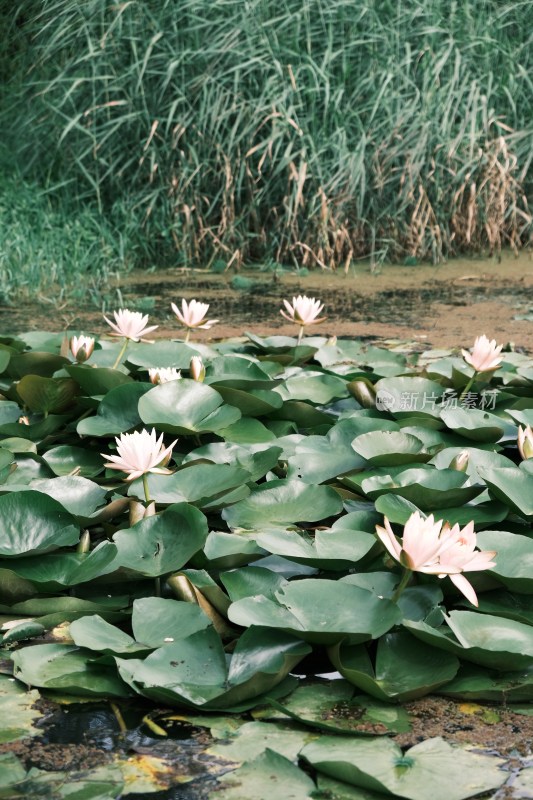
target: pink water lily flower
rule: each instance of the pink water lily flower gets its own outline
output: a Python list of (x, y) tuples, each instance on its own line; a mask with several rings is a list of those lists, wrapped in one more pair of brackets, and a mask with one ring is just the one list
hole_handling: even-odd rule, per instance
[(94, 349), (95, 339), (92, 337), (81, 335), (79, 336), (72, 336), (69, 343), (70, 350), (73, 356), (78, 363), (82, 363), (89, 359)]
[(441, 533), (443, 524), (442, 520), (435, 522), (433, 514), (424, 519), (418, 512), (414, 512), (405, 523), (401, 545), (397, 539), (386, 516), (384, 520), (384, 528), (376, 525), (376, 534), (393, 558), (412, 571), (436, 574), (440, 571), (438, 567), (440, 553), (445, 549), (446, 541), (441, 539)]
[(141, 341), (146, 342), (151, 342), (143, 337), (156, 330), (158, 326), (151, 326), (147, 327), (148, 315), (144, 315), (140, 312), (133, 312), (126, 309), (122, 309), (113, 312), (115, 323), (104, 316), (105, 321), (110, 325), (113, 330), (110, 335), (120, 337), (137, 342)]
[(438, 577), (442, 578), (448, 575), (456, 587), (473, 605), (478, 606), (478, 600), (473, 587), (462, 573), (473, 571), (482, 571), (494, 567), (496, 563), (492, 560), (496, 555), (496, 551), (482, 551), (476, 550), (476, 535), (474, 531), (474, 522), (470, 521), (463, 529), (457, 524), (446, 531), (446, 538), (451, 543), (442, 553), (440, 557), (441, 572), (438, 573)]
[(478, 605), (477, 597), (471, 584), (464, 576), (462, 572), (486, 570), (496, 565), (492, 560), (497, 553), (493, 551), (476, 551), (476, 537), (473, 520), (462, 529), (457, 524), (452, 527), (440, 520), (436, 522), (432, 514), (425, 519), (417, 512), (413, 512), (405, 524), (401, 545), (396, 537), (388, 519), (384, 517), (384, 527), (376, 526), (376, 534), (391, 556), (411, 572), (419, 572), (436, 575), (440, 578), (449, 577), (455, 585), (473, 605)]
[(176, 440), (169, 446), (165, 448), (162, 433), (158, 440), (155, 428), (150, 432), (145, 430), (122, 434), (116, 438), (117, 450), (118, 455), (100, 454), (109, 460), (104, 464), (107, 468), (120, 470), (129, 474), (125, 480), (131, 481), (147, 473), (170, 474), (170, 470), (166, 468), (171, 456)]
[(490, 340), (484, 335), (476, 338), (472, 351), (462, 350), (463, 357), (467, 363), (473, 367), (476, 372), (485, 372), (494, 370), (499, 367), (502, 361), (502, 357), (500, 355), (503, 345), (496, 346), (496, 340)]
[(525, 460), (533, 457), (533, 429), (528, 425), (523, 428), (519, 425), (518, 430), (517, 444), (519, 452), (523, 460)]
[(150, 380), (153, 384), (159, 384), (164, 383), (181, 378), (181, 371), (173, 367), (150, 368), (148, 371)]
[(181, 311), (175, 303), (171, 303), (171, 307), (173, 312), (176, 316), (180, 323), (190, 331), (192, 329), (209, 329), (220, 320), (214, 319), (206, 319), (207, 312), (209, 308), (209, 304), (203, 303), (192, 299), (188, 302), (182, 298), (181, 307)]

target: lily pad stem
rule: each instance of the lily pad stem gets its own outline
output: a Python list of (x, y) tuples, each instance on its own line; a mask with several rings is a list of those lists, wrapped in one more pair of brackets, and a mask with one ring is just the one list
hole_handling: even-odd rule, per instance
[(463, 390), (459, 398), (459, 403), (461, 403), (464, 398), (470, 390), (478, 373), (475, 371)]
[(126, 351), (128, 344), (129, 339), (128, 338), (124, 338), (124, 342), (115, 362), (112, 368), (112, 369), (116, 369), (120, 363)]
[(391, 599), (393, 603), (397, 601), (407, 586), (410, 580), (412, 573), (412, 571), (406, 568), (404, 571), (400, 581)]
[(150, 503), (152, 499), (150, 495), (148, 483), (148, 474), (149, 473), (145, 472), (142, 477), (143, 482), (143, 486), (145, 497), (146, 504)]

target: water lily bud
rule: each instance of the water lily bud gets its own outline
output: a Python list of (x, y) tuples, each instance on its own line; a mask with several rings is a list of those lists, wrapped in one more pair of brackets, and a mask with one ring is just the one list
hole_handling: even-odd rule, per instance
[(466, 472), (468, 466), (469, 460), (469, 453), (466, 449), (457, 454), (450, 463), (449, 468), (458, 471), (462, 472)]
[(529, 425), (524, 428), (520, 426), (518, 428), (518, 438), (517, 443), (520, 454), (523, 460), (525, 460), (533, 457), (533, 429)]
[(77, 552), (81, 554), (85, 554), (90, 551), (91, 541), (90, 534), (88, 530), (84, 530), (81, 535), (77, 548)]
[(181, 371), (173, 367), (166, 368), (162, 367), (160, 368), (151, 368), (148, 370), (150, 381), (155, 385), (167, 382), (181, 378)]
[(346, 386), (349, 392), (360, 404), (364, 408), (374, 408), (376, 404), (376, 393), (374, 387), (371, 382), (365, 379), (360, 379), (349, 382)]
[(81, 335), (81, 336), (72, 336), (69, 343), (70, 350), (73, 356), (78, 363), (83, 363), (89, 359), (94, 349), (95, 339), (91, 337)]
[(24, 415), (18, 418), (18, 424), (21, 424), (29, 426), (30, 424), (29, 417)]
[(206, 371), (205, 366), (199, 356), (192, 356), (190, 363), (190, 374), (193, 379), (198, 382), (203, 382), (205, 377)]

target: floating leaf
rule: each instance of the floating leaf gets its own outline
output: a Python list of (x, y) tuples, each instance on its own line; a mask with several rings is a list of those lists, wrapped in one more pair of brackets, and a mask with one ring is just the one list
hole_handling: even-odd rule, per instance
[(216, 796), (222, 800), (240, 800), (244, 797), (248, 800), (262, 800), (276, 792), (285, 797), (289, 797), (293, 800), (311, 800), (315, 795), (316, 788), (312, 779), (282, 755), (267, 748), (264, 752), (234, 771), (225, 774), (219, 781), (216, 791)]
[[(333, 644), (347, 637), (355, 643), (377, 638), (401, 619), (401, 612), (396, 604), (359, 587), (338, 581), (322, 579), (306, 579), (283, 585), (275, 594), (275, 602), (262, 595), (244, 598), (232, 604), (228, 610), (228, 618), (235, 623), (246, 627), (253, 625), (276, 628), (291, 632), (307, 641), (322, 644)], [(356, 608), (357, 614), (352, 610)]]
[(492, 756), (481, 755), (452, 746), (440, 738), (429, 739), (408, 749), (405, 753), (393, 742), (385, 738), (370, 740), (325, 736), (303, 747), (301, 755), (317, 770), (338, 779), (365, 789), (387, 793), (410, 800), (427, 800), (428, 796), (436, 800), (463, 800), (499, 787), (506, 781), (508, 775), (500, 769), (505, 762)]
[(342, 509), (342, 501), (338, 494), (330, 487), (322, 486), (312, 486), (299, 481), (273, 480), (260, 485), (247, 498), (224, 510), (222, 516), (230, 527), (262, 528), (269, 524), (281, 524), (303, 521), (310, 522), (321, 520), (338, 514)]
[(197, 509), (187, 503), (175, 503), (157, 515), (145, 518), (131, 528), (118, 531), (112, 538), (118, 550), (115, 565), (125, 567), (145, 576), (154, 577), (164, 575), (182, 568), (197, 551), (203, 547), (207, 534), (207, 522), (205, 516)]
[(128, 697), (128, 691), (113, 670), (94, 664), (93, 655), (74, 646), (58, 644), (43, 644), (26, 647), (13, 653), (14, 673), (15, 677), (30, 686), (58, 690), (84, 696), (113, 697)]
[(24, 491), (0, 496), (0, 556), (16, 557), (23, 554), (43, 552), (78, 543), (79, 529), (74, 519), (59, 502), (37, 491)]
[(459, 660), (453, 655), (418, 641), (405, 631), (388, 632), (378, 641), (374, 666), (365, 647), (361, 645), (352, 646), (341, 643), (330, 649), (330, 657), (334, 665), (345, 678), (367, 693), (381, 700), (394, 700), (406, 702), (434, 691), (454, 677), (459, 667)]
[(224, 404), (220, 394), (210, 387), (193, 380), (184, 379), (177, 381), (170, 381), (153, 388), (139, 400), (139, 413), (144, 423), (157, 426), (160, 430), (178, 434), (186, 434), (221, 430), (230, 425), (240, 418), (241, 413), (238, 409)]

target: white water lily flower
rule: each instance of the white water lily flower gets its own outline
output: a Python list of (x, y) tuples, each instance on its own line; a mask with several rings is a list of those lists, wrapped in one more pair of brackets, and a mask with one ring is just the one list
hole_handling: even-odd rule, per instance
[(151, 368), (148, 370), (150, 381), (154, 384), (159, 384), (164, 383), (181, 378), (181, 371), (173, 367), (163, 368)]
[(484, 335), (476, 338), (471, 352), (463, 349), (462, 353), (464, 360), (478, 372), (483, 372), (495, 370), (501, 364), (502, 358), (500, 355), (503, 345), (496, 346), (496, 340), (490, 340)]
[(105, 321), (110, 325), (113, 331), (110, 335), (122, 337), (137, 342), (141, 341), (151, 343), (151, 341), (143, 337), (157, 329), (157, 325), (147, 327), (148, 315), (144, 315), (140, 312), (133, 312), (126, 309), (122, 309), (113, 312), (115, 319), (115, 323), (104, 316)]
[(173, 447), (177, 443), (176, 439), (170, 446), (165, 448), (163, 442), (163, 433), (158, 440), (156, 432), (153, 428), (151, 432), (144, 430), (131, 433), (123, 433), (116, 439), (118, 455), (100, 454), (109, 460), (104, 464), (107, 468), (120, 470), (129, 474), (125, 480), (131, 481), (147, 473), (170, 474), (170, 470), (164, 466), (169, 462)]
[(320, 313), (325, 306), (317, 299), (299, 295), (298, 297), (293, 297), (292, 306), (285, 298), (283, 301), (287, 314), (282, 308), (280, 311), (281, 315), (291, 322), (304, 326), (323, 322), (326, 318), (325, 317), (319, 318)]
[(95, 339), (92, 337), (82, 335), (78, 336), (72, 336), (69, 343), (71, 353), (78, 363), (82, 363), (89, 359), (94, 349)]
[(181, 324), (188, 329), (209, 329), (220, 320), (215, 319), (211, 320), (206, 319), (207, 312), (209, 308), (209, 304), (199, 302), (193, 299), (188, 302), (182, 298), (181, 307), (181, 311), (175, 303), (171, 303), (172, 310)]

